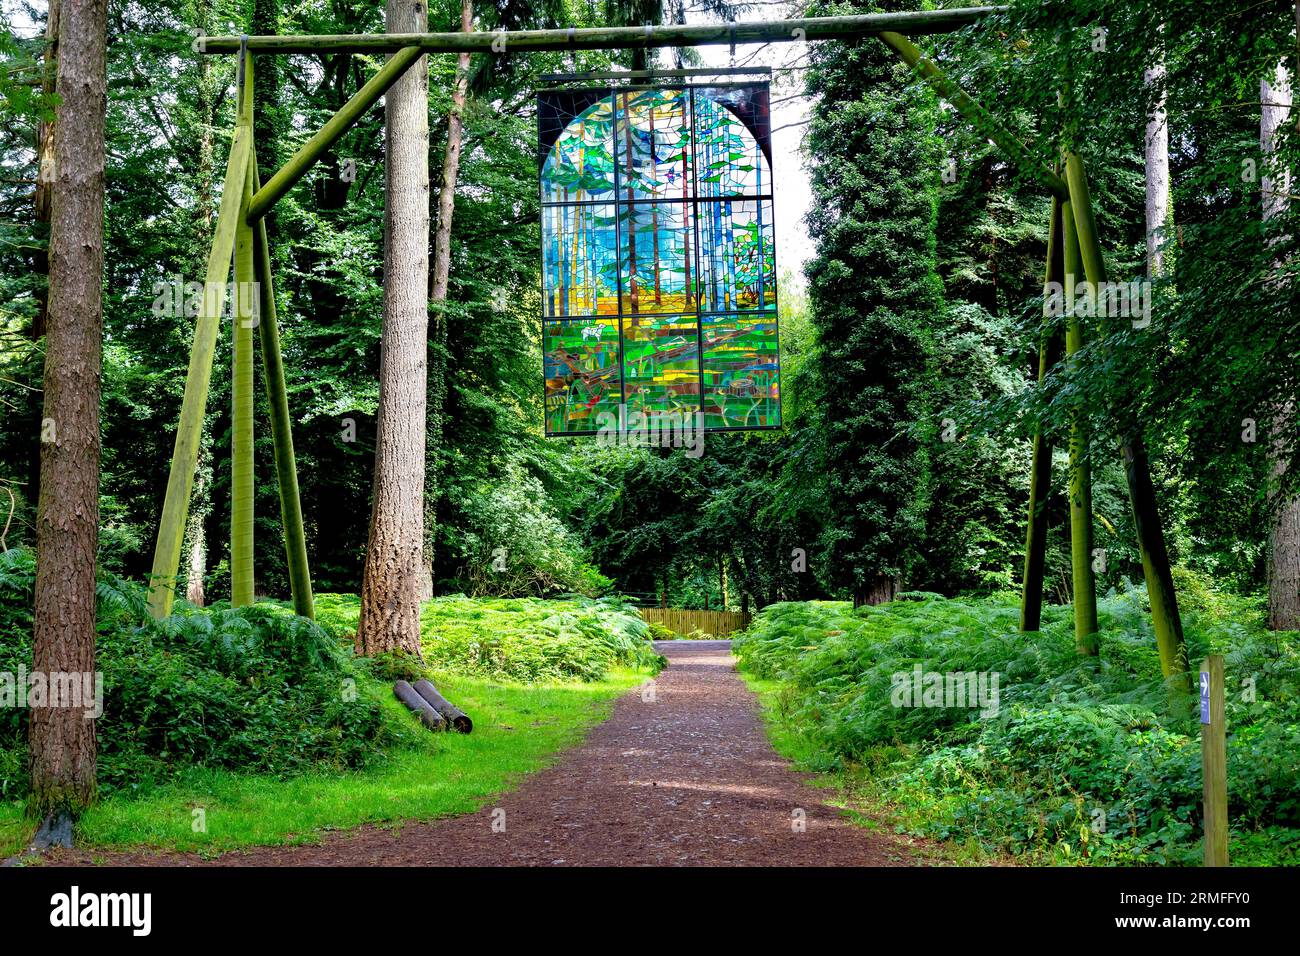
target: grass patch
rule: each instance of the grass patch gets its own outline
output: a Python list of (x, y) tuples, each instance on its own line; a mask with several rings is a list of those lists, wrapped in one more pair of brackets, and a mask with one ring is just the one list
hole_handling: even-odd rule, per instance
[[(285, 779), (221, 769), (194, 768), (170, 783), (131, 794), (114, 794), (91, 809), (79, 822), (78, 839), (99, 848), (143, 846), (211, 854), (248, 845), (280, 845), (316, 842), (325, 831), (373, 823), (431, 819), (471, 812), (516, 784), (520, 777), (548, 765), (561, 750), (580, 741), (589, 729), (606, 717), (614, 699), (645, 680), (648, 673), (619, 666), (598, 682), (506, 685), (472, 677), (435, 672), (438, 688), (475, 718), (472, 735), (413, 733), (411, 743), (391, 751), (364, 772), (308, 773)], [(11, 855), (31, 834), (20, 802), (0, 803), (0, 855)], [(393, 719), (414, 724), (414, 718), (395, 700), (383, 704)], [(193, 832), (194, 809), (205, 810), (207, 833)]]
[[(605, 715), (610, 701), (659, 669), (664, 660), (652, 650), (646, 623), (616, 601), (441, 598), (427, 604), (422, 613), (422, 659), (394, 654), (358, 659), (351, 649), (360, 605), (355, 595), (320, 595), (317, 623), (298, 617), (278, 601), (233, 610), (221, 603), (203, 610), (178, 600), (176, 613), (161, 622), (149, 617), (142, 587), (105, 575), (97, 591), (97, 666), (103, 673), (103, 711), (97, 722), (99, 803), (79, 820), (78, 840), (105, 848), (139, 845), (217, 853), (238, 846), (314, 841), (322, 831), (378, 822), (426, 819), (472, 811), (574, 742)], [(34, 561), (29, 551), (0, 553), (0, 672), (31, 671)], [(27, 707), (0, 708), (0, 855), (10, 855), (28, 840), (34, 822), (23, 817), (27, 779)], [(473, 735), (431, 734), (392, 695), (392, 681), (427, 676), (475, 721)]]

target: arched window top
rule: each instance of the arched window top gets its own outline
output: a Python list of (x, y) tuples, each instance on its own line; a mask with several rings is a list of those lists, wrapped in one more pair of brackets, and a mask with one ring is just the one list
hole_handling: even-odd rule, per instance
[(546, 426), (549, 435), (595, 434), (612, 421), (619, 430), (638, 430), (638, 422), (696, 421), (707, 430), (771, 428), (781, 425), (769, 106), (767, 83), (729, 85), (550, 91), (540, 93), (538, 162), (541, 184), (542, 299)]
[(759, 197), (771, 194), (770, 123), (766, 86), (737, 86), (566, 93), (549, 98), (542, 93), (539, 159), (543, 202)]

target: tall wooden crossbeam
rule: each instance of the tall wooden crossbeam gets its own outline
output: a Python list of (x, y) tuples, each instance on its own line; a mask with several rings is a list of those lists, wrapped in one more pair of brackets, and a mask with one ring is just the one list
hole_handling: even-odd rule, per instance
[(729, 23), (647, 25), (643, 27), (564, 28), (539, 30), (432, 33), (277, 36), (214, 36), (200, 39), (200, 52), (214, 54), (238, 52), (244, 42), (253, 52), (313, 54), (326, 52), (389, 53), (413, 47), (424, 53), (451, 53), (474, 52), (488, 54), (543, 51), (640, 49), (713, 45), (862, 39), (889, 31), (918, 35), (951, 32), (1008, 9), (1004, 6), (985, 6), (931, 11), (910, 11), (844, 16)]

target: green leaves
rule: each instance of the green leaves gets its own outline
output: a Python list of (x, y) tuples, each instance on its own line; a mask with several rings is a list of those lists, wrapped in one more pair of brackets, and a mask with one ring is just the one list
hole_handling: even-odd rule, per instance
[[(1014, 595), (966, 601), (927, 597), (856, 611), (843, 602), (784, 603), (765, 608), (735, 646), (744, 671), (780, 682), (786, 687), (786, 721), (814, 750), (812, 763), (820, 768), (870, 766), (873, 793), (892, 804), (913, 831), (943, 839), (976, 840), (989, 850), (1029, 855), (1037, 861), (1161, 864), (1199, 863), (1200, 746), (1197, 725), (1171, 710), (1140, 595), (1132, 590), (1099, 602), (1107, 637), (1099, 663), (1082, 660), (1074, 651), (1069, 607), (1049, 606), (1041, 634), (1019, 634)], [(1295, 847), (1300, 815), (1295, 783), (1300, 773), (1300, 695), (1293, 678), (1300, 660), (1300, 642), (1265, 631), (1257, 603), (1221, 596), (1212, 604), (1186, 614), (1187, 635), (1195, 655), (1232, 648), (1228, 703), (1230, 785), (1236, 839), (1257, 829), (1281, 833), (1280, 846)], [(894, 706), (892, 678), (919, 666), (928, 674), (999, 671), (999, 714), (981, 720), (969, 708)], [(1250, 674), (1261, 690), (1253, 703), (1233, 690)], [(1258, 841), (1251, 840), (1252, 859), (1271, 859)], [(1294, 860), (1294, 849), (1277, 857)]]

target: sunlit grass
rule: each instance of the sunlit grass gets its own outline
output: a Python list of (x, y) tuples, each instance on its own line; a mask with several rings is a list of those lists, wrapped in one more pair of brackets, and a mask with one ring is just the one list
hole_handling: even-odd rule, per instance
[[(602, 681), (584, 683), (507, 684), (445, 673), (437, 675), (438, 688), (475, 720), (472, 735), (420, 733), (416, 744), (391, 751), (365, 770), (339, 774), (312, 774), (286, 779), (245, 775), (229, 770), (195, 769), (172, 783), (142, 793), (112, 795), (90, 810), (77, 825), (79, 843), (106, 849), (144, 846), (209, 854), (244, 846), (316, 842), (324, 831), (374, 824), (431, 819), (471, 812), (518, 783), (521, 776), (548, 765), (559, 751), (580, 741), (588, 730), (606, 716), (614, 698), (646, 679), (648, 672), (615, 667)], [(0, 802), (0, 857), (14, 854), (32, 834), (20, 802)], [(396, 700), (384, 702), (398, 719), (415, 721)], [(204, 810), (206, 832), (196, 832), (196, 810)]]

